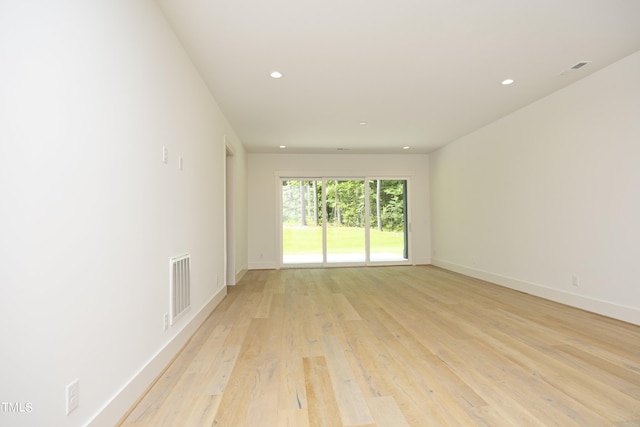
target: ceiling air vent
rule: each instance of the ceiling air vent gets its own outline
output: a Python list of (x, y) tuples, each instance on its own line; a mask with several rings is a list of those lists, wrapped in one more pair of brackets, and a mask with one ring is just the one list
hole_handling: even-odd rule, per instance
[(580, 69), (587, 65), (591, 63), (591, 61), (581, 61), (572, 66), (568, 69), (561, 73), (561, 75), (564, 75)]
[(579, 69), (588, 64), (590, 63), (586, 61), (582, 61), (584, 62), (580, 62), (571, 67), (571, 69), (575, 70)]

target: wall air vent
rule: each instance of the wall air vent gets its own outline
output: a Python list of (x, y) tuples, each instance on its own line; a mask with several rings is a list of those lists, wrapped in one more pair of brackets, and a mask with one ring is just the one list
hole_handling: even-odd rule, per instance
[(184, 313), (190, 309), (190, 253), (170, 258), (170, 324), (173, 325)]

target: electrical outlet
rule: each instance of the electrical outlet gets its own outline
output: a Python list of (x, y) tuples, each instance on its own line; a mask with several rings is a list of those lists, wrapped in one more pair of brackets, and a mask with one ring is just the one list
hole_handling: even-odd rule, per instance
[(579, 287), (580, 283), (580, 277), (577, 275), (573, 275), (572, 278), (572, 285), (575, 287)]
[(77, 379), (71, 383), (67, 385), (66, 390), (66, 414), (68, 415), (79, 406), (79, 380)]
[(163, 330), (165, 331), (168, 329), (169, 325), (169, 313), (165, 313), (163, 317)]
[(166, 164), (167, 162), (168, 164), (168, 150), (165, 145), (164, 147), (163, 145), (162, 150), (162, 162)]

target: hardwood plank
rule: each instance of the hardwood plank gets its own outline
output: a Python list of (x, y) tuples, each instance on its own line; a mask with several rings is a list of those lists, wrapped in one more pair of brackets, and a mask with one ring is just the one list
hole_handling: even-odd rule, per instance
[[(409, 420), (417, 422), (421, 419), (429, 419), (442, 425), (469, 425), (471, 421), (467, 410), (477, 405), (487, 405), (484, 401), (470, 389), (462, 384), (461, 380), (436, 356), (418, 344), (410, 345), (410, 349), (401, 344), (396, 337), (378, 330), (382, 325), (374, 327), (383, 336), (379, 341), (366, 334), (368, 328), (361, 326), (355, 326), (355, 322), (350, 322), (353, 326), (351, 333), (352, 339), (361, 339), (361, 342), (349, 342), (353, 352), (358, 355), (355, 365), (361, 367), (366, 384), (379, 395), (391, 394), (395, 396)], [(380, 363), (366, 363), (368, 358), (373, 355), (378, 359)], [(374, 390), (373, 386), (380, 388)]]
[(213, 359), (212, 357), (213, 362), (203, 376), (207, 379), (206, 383), (203, 388), (203, 392), (207, 395), (222, 395), (224, 392), (236, 363), (240, 350), (240, 346), (226, 346), (221, 348), (218, 354)]
[(213, 425), (218, 408), (222, 399), (221, 395), (210, 396), (208, 395), (197, 395), (187, 407), (189, 408), (188, 416), (187, 420), (183, 418), (178, 420), (178, 425), (210, 426)]
[(294, 359), (282, 359), (280, 371), (281, 375), (279, 393), (280, 397), (278, 406), (280, 410), (291, 412), (299, 412), (299, 410), (307, 409), (308, 405), (306, 393), (306, 387), (304, 373), (303, 357)]
[(251, 319), (246, 331), (238, 356), (224, 391), (221, 403), (215, 418), (215, 424), (222, 426), (235, 426), (248, 425), (247, 421), (254, 413), (251, 408), (254, 403), (251, 391), (256, 391), (256, 386), (261, 380), (261, 374), (258, 370), (258, 359), (260, 355), (262, 344), (262, 337), (266, 334), (267, 319)]
[(270, 309), (273, 296), (273, 291), (265, 291), (262, 295), (262, 297), (258, 306), (257, 311), (254, 317), (257, 318), (268, 318)]
[(284, 427), (310, 427), (308, 413), (307, 409), (292, 409), (290, 410), (279, 410), (278, 415), (277, 426)]
[(339, 313), (339, 317), (344, 320), (361, 320), (361, 317), (351, 304), (344, 294), (340, 293), (338, 294), (333, 294), (334, 302), (336, 306)]
[(640, 425), (640, 327), (565, 306), (431, 266), (398, 266), (390, 267), (248, 271), (224, 299), (154, 385), (120, 423), (124, 426), (199, 425), (280, 427), (351, 426), (523, 426), (607, 426), (625, 427)]
[(216, 357), (212, 357), (212, 354), (217, 356), (225, 341), (231, 329), (231, 325), (225, 324), (218, 324), (213, 330), (206, 341), (189, 364), (186, 373), (201, 373), (209, 371), (211, 369), (212, 361), (216, 360)]
[(383, 396), (381, 397), (375, 397), (367, 399), (375, 422), (375, 425), (379, 427), (410, 427), (403, 414), (392, 396)]
[[(545, 386), (536, 386), (537, 396), (549, 395), (548, 400), (554, 395), (554, 408), (562, 404), (564, 414), (572, 414), (572, 419), (582, 419), (582, 425), (588, 425), (606, 420), (617, 422), (635, 418), (640, 412), (640, 401), (615, 388), (616, 382), (606, 383), (594, 378), (593, 374), (597, 368), (584, 365), (579, 369), (571, 363), (562, 360), (562, 356), (553, 348), (546, 348), (540, 349), (527, 343), (525, 335), (493, 331), (492, 335), (499, 338), (502, 343), (508, 343), (508, 348), (503, 346), (502, 354), (511, 351), (510, 358), (516, 361), (517, 365), (525, 367), (526, 371), (535, 373), (535, 378), (545, 382)], [(486, 337), (485, 341), (489, 343), (493, 342), (491, 338)], [(547, 388), (546, 384), (550, 385), (551, 389)], [(578, 402), (580, 406), (571, 403)], [(558, 390), (563, 391), (558, 395)]]
[[(167, 368), (153, 386), (140, 400), (123, 421), (123, 425), (144, 425), (154, 419), (161, 407), (167, 406), (165, 403), (170, 396), (183, 375), (187, 374), (191, 371), (199, 369), (198, 364), (192, 365), (194, 360), (200, 352), (202, 347), (211, 339), (211, 330), (222, 331), (228, 329), (223, 325), (216, 325), (215, 320), (219, 319), (219, 316), (212, 315), (195, 334), (184, 349)], [(228, 304), (222, 305), (215, 310), (222, 314)], [(232, 302), (234, 298), (228, 298), (228, 303)], [(212, 335), (217, 336), (217, 332)]]
[(260, 426), (264, 425), (273, 426), (277, 425), (278, 415), (278, 408), (280, 369), (280, 365), (277, 354), (267, 353), (261, 355), (257, 360), (255, 368), (255, 376), (250, 388), (246, 389), (245, 393), (251, 397), (248, 407), (247, 416), (245, 421), (246, 425), (253, 426)]
[(310, 427), (328, 427), (341, 426), (340, 414), (335, 396), (333, 392), (329, 371), (324, 357), (304, 357), (303, 362), (307, 397), (308, 401), (308, 415)]
[(571, 345), (564, 344), (553, 347), (558, 351), (558, 357), (562, 358), (563, 362), (571, 365), (584, 372), (588, 372), (594, 379), (598, 379), (600, 382), (614, 386), (618, 390), (627, 394), (637, 400), (640, 400), (640, 373), (631, 372), (623, 367), (618, 366), (609, 361), (580, 350)]
[[(405, 364), (415, 364), (417, 359), (419, 364), (424, 364), (423, 370), (430, 372), (436, 381), (454, 397), (459, 406), (469, 409), (488, 405), (480, 396), (457, 376), (449, 368), (439, 357), (427, 350), (425, 346), (392, 318), (385, 309), (378, 309), (375, 313), (374, 321), (379, 322), (382, 328), (386, 329), (394, 337), (393, 346), (395, 357)], [(381, 342), (390, 342), (390, 339), (382, 337)]]
[[(441, 350), (438, 355), (459, 377), (473, 389), (492, 407), (495, 412), (500, 414), (503, 425), (532, 426), (545, 426), (544, 421), (539, 419), (537, 411), (532, 412), (528, 405), (521, 403), (527, 391), (517, 390), (505, 381), (506, 375), (495, 376), (495, 370), (491, 369), (491, 363), (473, 363), (470, 358), (464, 355), (469, 353), (467, 348), (454, 348), (450, 350)], [(489, 369), (489, 373), (484, 373), (482, 369)], [(518, 392), (518, 397), (512, 394)], [(482, 356), (477, 353), (476, 356)]]
[(333, 336), (325, 336), (323, 339), (323, 347), (331, 381), (343, 424), (345, 426), (353, 426), (373, 423), (373, 419), (369, 411), (367, 403), (351, 369), (345, 357), (341, 346), (337, 338)]

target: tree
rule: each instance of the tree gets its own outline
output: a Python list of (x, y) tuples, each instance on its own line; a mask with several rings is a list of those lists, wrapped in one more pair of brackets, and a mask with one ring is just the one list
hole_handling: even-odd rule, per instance
[(381, 180), (379, 179), (377, 180), (376, 181), (376, 212), (378, 231), (383, 231), (382, 227), (381, 208), (381, 197), (380, 199), (381, 191)]
[[(282, 214), (283, 222), (289, 224), (299, 224), (303, 226), (311, 224), (318, 226), (322, 219), (322, 202), (323, 192), (326, 192), (326, 208), (327, 216), (324, 220), (329, 224), (337, 226), (360, 227), (364, 225), (365, 215), (365, 192), (363, 180), (289, 180), (282, 182)], [(376, 224), (379, 231), (403, 231), (405, 219), (405, 180), (390, 180), (376, 179), (370, 181), (370, 218), (371, 224)]]
[(306, 212), (305, 191), (304, 182), (300, 180), (299, 185), (300, 209), (300, 225), (302, 226), (306, 226)]

